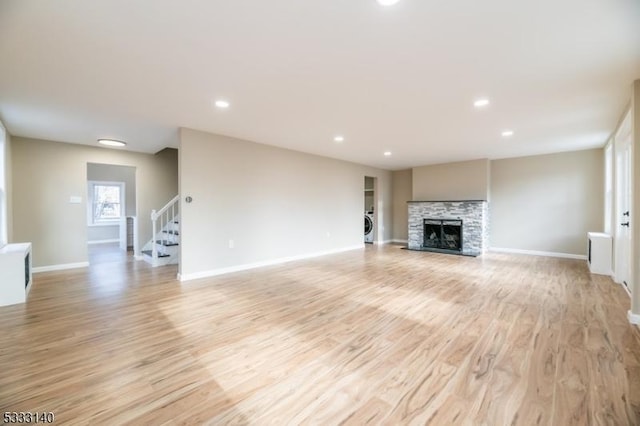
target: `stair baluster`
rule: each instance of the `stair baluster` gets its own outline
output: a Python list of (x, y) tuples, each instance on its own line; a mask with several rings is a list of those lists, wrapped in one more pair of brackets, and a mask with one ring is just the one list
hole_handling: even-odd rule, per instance
[[(151, 216), (152, 224), (152, 237), (154, 241), (157, 233), (157, 215), (156, 210), (152, 210)], [(152, 259), (157, 259), (157, 244), (153, 243), (152, 246)]]
[(177, 215), (179, 212), (179, 196), (176, 196), (158, 211), (152, 210), (151, 214), (152, 226), (152, 240), (145, 246), (151, 249), (142, 251), (147, 255), (151, 257), (151, 262), (153, 266), (158, 266), (167, 262), (158, 263), (158, 258), (173, 258), (175, 261), (169, 263), (175, 263), (176, 257), (176, 253), (175, 249), (171, 250), (169, 248), (179, 245), (178, 233), (176, 229)]

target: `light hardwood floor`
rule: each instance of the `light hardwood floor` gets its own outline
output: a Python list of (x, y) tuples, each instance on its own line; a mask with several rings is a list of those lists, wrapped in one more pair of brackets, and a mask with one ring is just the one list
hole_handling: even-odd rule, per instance
[(27, 305), (0, 308), (0, 411), (54, 411), (58, 422), (89, 424), (276, 424), (402, 424), (537, 425), (640, 424), (640, 333), (624, 318), (630, 298), (607, 277), (589, 275), (584, 261), (498, 254), (474, 258), (405, 251), (395, 246), (384, 246), (180, 284), (175, 281), (176, 267), (149, 268), (144, 262), (98, 264), (89, 269), (38, 274)]

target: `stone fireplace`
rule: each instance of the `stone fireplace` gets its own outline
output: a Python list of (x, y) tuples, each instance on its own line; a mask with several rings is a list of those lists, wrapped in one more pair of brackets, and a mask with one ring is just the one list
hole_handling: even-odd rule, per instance
[(461, 252), (463, 247), (462, 231), (463, 227), (463, 221), (458, 219), (436, 219), (431, 218), (423, 220), (423, 248), (434, 248)]
[(477, 256), (488, 250), (488, 202), (481, 200), (466, 200), (464, 201), (409, 201), (408, 206), (408, 249), (426, 251), (432, 251)]

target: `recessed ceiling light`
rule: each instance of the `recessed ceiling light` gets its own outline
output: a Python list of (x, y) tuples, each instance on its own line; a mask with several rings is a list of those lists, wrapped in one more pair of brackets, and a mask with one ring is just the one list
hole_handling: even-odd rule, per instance
[(386, 6), (390, 6), (395, 4), (400, 0), (377, 0), (380, 5)]
[(121, 141), (110, 139), (98, 139), (98, 143), (106, 146), (115, 147), (122, 147), (126, 146), (126, 143)]
[(392, 155), (392, 152), (388, 151), (385, 151), (384, 154), (384, 156), (388, 156), (387, 157)]
[(478, 108), (482, 108), (488, 106), (490, 102), (489, 99), (484, 98), (482, 99), (478, 99), (475, 101), (474, 102), (474, 107)]
[(230, 105), (231, 104), (227, 101), (223, 100), (219, 100), (215, 101), (215, 106), (218, 108), (225, 109), (229, 107)]
[(334, 137), (334, 141), (340, 143), (344, 141), (345, 140), (344, 136), (339, 135)]
[(502, 132), (502, 136), (505, 137), (509, 137), (513, 136), (514, 132), (511, 130), (505, 130)]

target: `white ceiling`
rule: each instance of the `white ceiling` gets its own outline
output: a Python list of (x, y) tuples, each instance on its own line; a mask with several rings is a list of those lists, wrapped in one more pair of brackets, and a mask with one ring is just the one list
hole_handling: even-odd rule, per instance
[[(383, 8), (374, 0), (91, 0), (0, 0), (0, 117), (13, 135), (91, 144), (100, 136), (126, 140), (133, 151), (153, 152), (178, 144), (177, 128), (183, 126), (389, 169), (476, 158), (499, 158), (602, 146), (629, 101), (631, 83), (640, 77), (640, 2), (636, 0), (542, 0), (527, 2), (508, 0), (402, 0), (393, 7)], [(474, 109), (471, 102), (481, 95), (491, 98), (491, 106), (482, 112)], [(223, 112), (212, 107), (213, 100), (221, 98), (231, 101), (231, 107)], [(516, 132), (510, 140), (501, 139), (500, 132), (508, 127)], [(332, 142), (337, 133), (346, 136), (343, 144)], [(382, 155), (386, 149), (394, 152), (390, 158)]]

